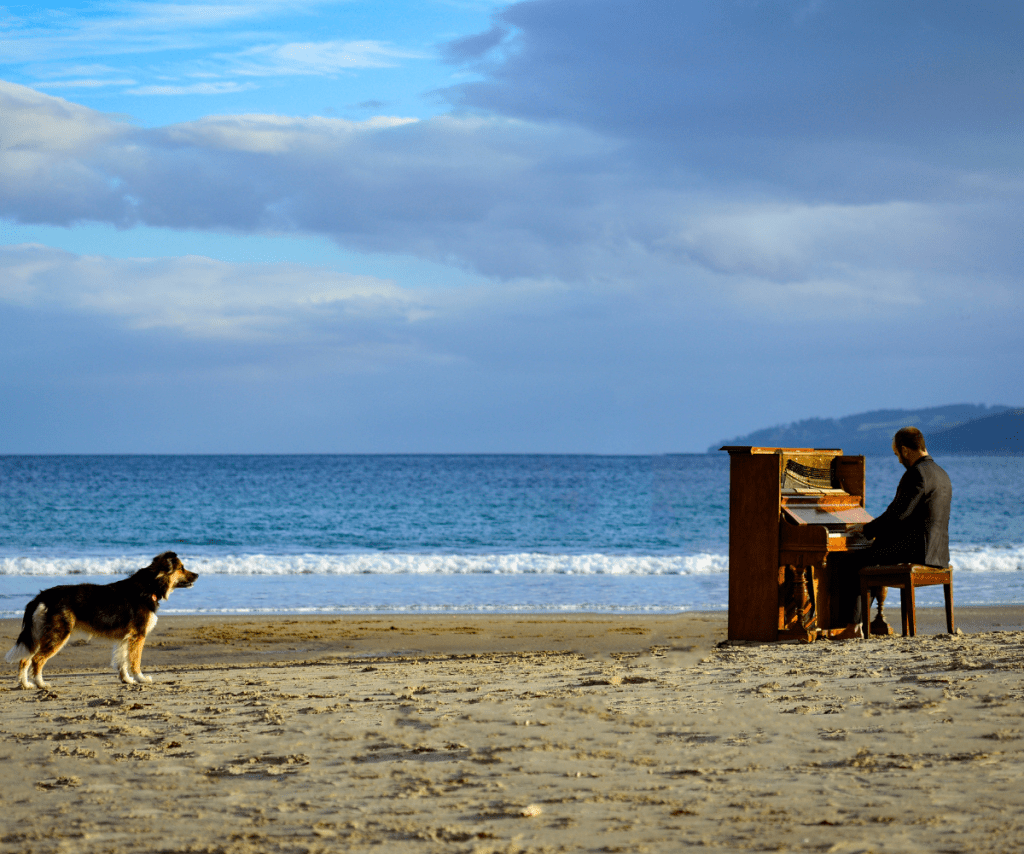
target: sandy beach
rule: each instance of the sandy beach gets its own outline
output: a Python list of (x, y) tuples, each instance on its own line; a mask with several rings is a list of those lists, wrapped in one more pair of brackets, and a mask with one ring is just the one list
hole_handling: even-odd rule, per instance
[[(110, 644), (96, 640), (71, 644), (48, 666), (49, 691), (20, 691), (11, 666), (0, 690), (3, 768), (1, 852), (299, 852), (344, 851), (452, 852), (665, 851), (706, 848), (730, 851), (912, 852), (1018, 851), (1024, 845), (1023, 627), (1020, 609), (959, 608), (960, 635), (943, 635), (941, 611), (919, 610), (919, 637), (801, 644), (726, 644), (725, 613), (691, 613), (672, 616), (384, 616), (237, 618), (162, 617), (142, 659), (152, 685), (123, 686), (109, 667)], [(17, 633), (16, 620), (0, 621), (5, 651)]]

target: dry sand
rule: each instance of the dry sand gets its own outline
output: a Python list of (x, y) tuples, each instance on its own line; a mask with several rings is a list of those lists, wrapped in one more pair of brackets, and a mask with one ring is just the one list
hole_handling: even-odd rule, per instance
[[(19, 690), (12, 667), (0, 691), (3, 779), (0, 791), (0, 852), (384, 852), (677, 851), (704, 847), (729, 851), (902, 852), (1016, 852), (1024, 849), (1023, 634), (1019, 609), (963, 609), (956, 611), (964, 635), (941, 636), (942, 612), (920, 611), (917, 639), (715, 646), (725, 638), (725, 615), (620, 616), (162, 618), (143, 656), (152, 685), (123, 687), (109, 668), (109, 644), (95, 641), (67, 647), (47, 668), (50, 691)], [(9, 619), (0, 628), (9, 648), (18, 627)]]

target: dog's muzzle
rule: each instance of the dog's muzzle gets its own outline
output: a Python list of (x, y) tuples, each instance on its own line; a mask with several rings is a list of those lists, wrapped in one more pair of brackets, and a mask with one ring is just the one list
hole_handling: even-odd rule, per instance
[(180, 581), (176, 585), (177, 588), (188, 588), (192, 586), (199, 577), (197, 573), (185, 571), (185, 573)]

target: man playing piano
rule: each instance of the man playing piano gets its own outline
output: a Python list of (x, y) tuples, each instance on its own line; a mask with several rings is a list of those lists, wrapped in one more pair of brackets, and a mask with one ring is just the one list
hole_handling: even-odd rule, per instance
[(848, 627), (838, 638), (861, 637), (861, 609), (870, 605), (860, 601), (859, 570), (866, 566), (912, 563), (945, 568), (949, 565), (948, 530), (952, 490), (948, 475), (928, 454), (922, 432), (914, 427), (905, 427), (895, 433), (892, 449), (906, 470), (900, 481), (893, 501), (881, 515), (862, 526), (853, 526), (874, 542), (868, 548), (855, 551), (837, 552), (829, 555), (832, 627)]

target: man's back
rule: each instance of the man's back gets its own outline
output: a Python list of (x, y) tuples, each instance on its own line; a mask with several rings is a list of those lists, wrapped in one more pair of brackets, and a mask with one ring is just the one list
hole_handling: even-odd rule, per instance
[(893, 563), (913, 563), (944, 567), (949, 565), (949, 539), (948, 530), (952, 491), (950, 479), (944, 470), (929, 456), (924, 456), (911, 465), (901, 479), (894, 499), (885, 512), (864, 527), (865, 534), (875, 539), (874, 551), (878, 558)]

